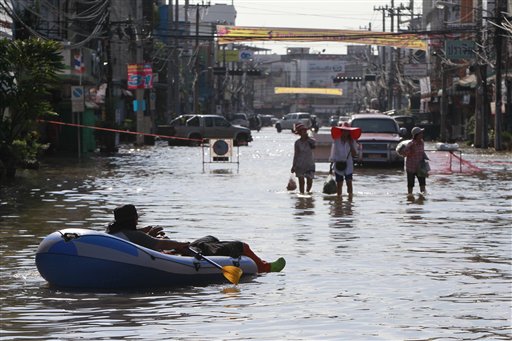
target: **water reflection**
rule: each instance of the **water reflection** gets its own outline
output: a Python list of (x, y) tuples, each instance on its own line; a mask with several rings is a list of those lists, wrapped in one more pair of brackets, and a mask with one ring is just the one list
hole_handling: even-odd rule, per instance
[[(324, 199), (328, 203), (329, 207), (330, 216), (334, 218), (346, 218), (353, 215), (353, 197), (345, 197), (329, 196)], [(340, 220), (332, 219), (331, 221), (342, 221)], [(345, 219), (345, 221), (351, 221), (351, 219)]]
[(303, 216), (307, 216), (314, 215), (315, 213), (315, 199), (313, 195), (306, 194), (302, 195), (301, 194), (297, 194), (296, 196), (295, 207), (294, 215), (299, 217)]
[[(401, 169), (356, 168), (353, 201), (320, 194), (321, 184), (315, 182), (312, 196), (301, 196), (283, 190), (289, 175), (295, 134), (262, 129), (249, 148), (241, 148), (240, 173), (229, 167), (210, 167), (203, 173), (200, 148), (170, 148), (165, 145), (136, 149), (124, 149), (119, 155), (76, 163), (75, 159), (45, 164), (39, 172), (21, 172), (15, 183), (0, 188), (0, 277), (0, 301), (2, 312), (2, 339), (136, 339), (163, 340), (175, 337), (193, 340), (220, 339), (341, 339), (365, 340), (370, 339), (510, 339), (511, 220), (510, 191), (512, 180), (509, 158), (500, 156), (495, 163), (493, 157), (485, 154), (484, 177), (474, 174), (440, 174), (429, 176), (426, 199), (407, 200), (405, 175)], [(288, 264), (283, 273), (261, 275), (234, 287), (229, 284), (139, 292), (91, 293), (51, 290), (34, 267), (34, 255), (40, 240), (49, 233), (70, 225), (102, 230), (111, 219), (113, 207), (126, 202), (134, 203), (143, 214), (141, 224), (163, 225), (170, 237), (188, 241), (211, 233), (221, 238), (249, 241), (254, 250), (269, 261), (284, 256)], [(476, 153), (473, 162), (483, 159), (481, 153)]]

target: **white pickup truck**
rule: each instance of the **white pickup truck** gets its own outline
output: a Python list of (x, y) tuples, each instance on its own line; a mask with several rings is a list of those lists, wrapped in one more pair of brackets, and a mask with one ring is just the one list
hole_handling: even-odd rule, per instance
[[(352, 127), (359, 127), (362, 131), (361, 137), (357, 141), (360, 146), (358, 158), (354, 161), (360, 164), (370, 164), (383, 165), (402, 164), (404, 159), (395, 151), (398, 144), (407, 133), (406, 128), (399, 128), (398, 123), (391, 117), (381, 113), (364, 113), (353, 115), (349, 121)], [(320, 133), (313, 135), (317, 141), (314, 156), (316, 162), (329, 162), (330, 149), (332, 144), (332, 138), (330, 133)]]
[(233, 139), (235, 146), (246, 145), (253, 140), (250, 129), (232, 124), (224, 117), (219, 115), (181, 115), (170, 122), (166, 133), (177, 138), (169, 140), (168, 145), (199, 145), (203, 139)]
[(404, 160), (396, 151), (397, 144), (406, 136), (407, 129), (399, 127), (398, 123), (390, 116), (380, 113), (362, 113), (353, 115), (349, 121), (352, 127), (357, 127), (361, 128), (362, 132), (358, 142), (362, 147), (362, 155), (359, 155), (358, 160), (359, 163), (385, 164), (402, 164)]
[(288, 129), (293, 131), (296, 124), (301, 123), (305, 125), (307, 129), (311, 128), (312, 124), (311, 114), (306, 112), (297, 112), (293, 113), (286, 114), (280, 121), (276, 122), (275, 127), (279, 134), (282, 130)]

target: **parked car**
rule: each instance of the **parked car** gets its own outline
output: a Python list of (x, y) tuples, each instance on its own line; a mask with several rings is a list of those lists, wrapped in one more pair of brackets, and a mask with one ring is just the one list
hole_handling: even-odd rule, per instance
[(232, 115), (231, 114), (230, 121), (233, 125), (237, 125), (242, 126), (248, 128), (250, 127), (250, 124), (249, 119), (247, 114), (243, 113), (236, 113)]
[(348, 116), (339, 116), (339, 118), (337, 124), (339, 126), (340, 126), (349, 121), (350, 117)]
[[(262, 127), (270, 127), (274, 125), (275, 123), (276, 122), (272, 122), (274, 121), (272, 120), (276, 118), (272, 115), (261, 115), (259, 116), (261, 121)], [(277, 121), (277, 120), (278, 119), (274, 120)]]
[(329, 126), (337, 126), (338, 124), (339, 116), (333, 115), (334, 116), (330, 116), (329, 121)]
[(405, 115), (401, 115), (399, 116), (393, 116), (393, 117), (397, 123), (398, 123), (400, 128), (404, 128), (407, 129), (406, 137), (408, 138), (411, 137), (411, 133), (412, 129), (416, 126), (415, 118), (413, 116)]
[(301, 123), (305, 125), (308, 129), (312, 127), (312, 121), (310, 113), (304, 112), (297, 112), (291, 113), (285, 115), (281, 120), (277, 121), (275, 125), (277, 132), (281, 132), (281, 131), (286, 129), (293, 130), (295, 125), (296, 124)]
[(397, 145), (406, 134), (406, 128), (400, 128), (398, 124), (392, 117), (379, 113), (371, 113), (369, 114), (356, 114), (351, 117), (349, 121), (352, 127), (357, 127), (361, 128), (362, 132), (361, 136), (358, 141), (362, 146), (362, 150), (358, 158), (358, 162), (369, 163), (390, 164), (403, 163), (403, 157), (397, 154), (396, 149)]
[(225, 117), (218, 115), (181, 115), (170, 122), (170, 134), (179, 139), (173, 139), (169, 140), (169, 145), (199, 145), (201, 139), (209, 139), (213, 138), (218, 139), (233, 139), (236, 146), (245, 145), (252, 141), (252, 137), (250, 129), (240, 126), (234, 125), (228, 121)]

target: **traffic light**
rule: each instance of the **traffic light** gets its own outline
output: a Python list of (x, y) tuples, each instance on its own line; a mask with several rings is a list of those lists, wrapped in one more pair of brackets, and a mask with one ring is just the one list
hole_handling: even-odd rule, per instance
[(247, 76), (260, 76), (261, 74), (261, 70), (259, 69), (250, 69), (246, 70), (240, 69), (236, 69), (234, 70), (230, 70), (228, 71), (229, 75), (233, 75), (240, 76), (244, 74), (244, 72), (245, 72)]
[(239, 76), (243, 75), (243, 72), (245, 72), (241, 69), (237, 69), (233, 70), (229, 70), (228, 73), (230, 75), (234, 75)]
[(334, 83), (338, 83), (348, 81), (362, 81), (363, 79), (363, 77), (357, 76), (345, 77), (347, 76), (336, 76), (333, 80)]
[(246, 71), (247, 75), (250, 76), (260, 76), (261, 74), (261, 70), (257, 69), (250, 69)]
[(376, 81), (377, 76), (374, 74), (367, 74), (364, 76), (364, 80), (367, 81)]
[(224, 67), (213, 67), (213, 74), (216, 75), (224, 75), (226, 72), (226, 68)]

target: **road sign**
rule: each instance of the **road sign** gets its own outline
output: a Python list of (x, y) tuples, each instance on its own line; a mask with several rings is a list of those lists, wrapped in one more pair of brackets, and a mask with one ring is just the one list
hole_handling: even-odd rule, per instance
[(423, 77), (427, 76), (427, 65), (425, 64), (404, 64), (403, 67), (404, 75), (408, 77)]
[(453, 60), (464, 59), (469, 60), (475, 58), (475, 53), (476, 45), (474, 41), (468, 40), (445, 40), (445, 53), (447, 58)]
[(75, 112), (82, 112), (85, 110), (84, 101), (84, 87), (82, 86), (72, 86), (71, 89), (71, 95), (72, 111)]
[(82, 101), (83, 103), (84, 97), (84, 87), (82, 86), (72, 86), (71, 89), (71, 100), (74, 101)]

